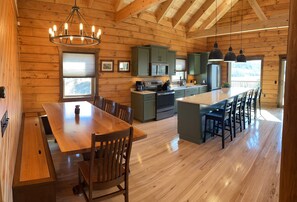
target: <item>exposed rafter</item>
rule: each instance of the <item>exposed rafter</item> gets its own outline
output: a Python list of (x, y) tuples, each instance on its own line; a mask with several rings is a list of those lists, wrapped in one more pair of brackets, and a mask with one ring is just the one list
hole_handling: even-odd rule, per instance
[(267, 18), (266, 16), (259, 5), (257, 1), (258, 0), (248, 0), (248, 1), (250, 5), (253, 9), (259, 19), (263, 21), (268, 19)]
[(186, 0), (185, 2), (177, 12), (173, 18), (172, 21), (174, 29), (175, 27), (176, 29), (176, 27), (180, 22), (185, 15), (191, 7), (195, 2), (197, 0)]
[(206, 0), (205, 2), (198, 10), (191, 18), (188, 22), (186, 26), (188, 31), (193, 28), (193, 27), (200, 18), (209, 7), (213, 4), (214, 4), (215, 0)]
[(117, 21), (121, 21), (131, 16), (139, 13), (147, 9), (152, 6), (165, 2), (167, 0), (135, 0), (135, 1), (131, 3), (117, 12), (116, 12), (115, 16), (115, 20)]
[[(213, 12), (209, 18), (203, 22), (201, 26), (199, 28), (200, 30), (209, 29), (213, 27), (214, 24), (215, 26), (216, 20), (218, 21), (232, 8), (230, 7), (231, 1), (229, 0), (223, 0), (221, 4), (219, 5), (217, 9), (218, 10), (218, 14), (216, 17), (216, 12)], [(239, 1), (237, 0), (233, 0), (232, 2), (233, 6)]]
[(156, 15), (156, 19), (158, 23), (161, 21), (166, 14), (169, 9), (172, 5), (174, 0), (167, 0), (167, 1), (162, 3), (158, 9), (155, 14)]
[(115, 1), (114, 6), (115, 11), (116, 11), (120, 10), (123, 6), (124, 4), (124, 0), (115, 0), (114, 3)]
[[(268, 20), (250, 23), (248, 24), (243, 24), (242, 27), (242, 32), (245, 33), (258, 31), (275, 29), (286, 28), (288, 27), (288, 21), (289, 17), (287, 13), (286, 15), (282, 15), (277, 17), (275, 16), (272, 18)], [(193, 32), (188, 32), (186, 37), (192, 39), (197, 38), (204, 38), (211, 37), (215, 36), (215, 28), (210, 28), (212, 29), (204, 30), (200, 30)], [(218, 28), (217, 34), (218, 36), (222, 35), (226, 35), (230, 34), (230, 30), (230, 26), (223, 26)], [(238, 25), (232, 25), (232, 32), (231, 34), (239, 34), (241, 31), (241, 24), (236, 24)]]

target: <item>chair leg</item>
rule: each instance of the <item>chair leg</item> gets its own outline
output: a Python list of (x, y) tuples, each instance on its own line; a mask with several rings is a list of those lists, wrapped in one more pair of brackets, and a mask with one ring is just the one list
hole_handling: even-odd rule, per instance
[[(239, 124), (240, 124), (240, 132), (242, 132), (242, 121), (245, 121), (245, 119), (244, 116), (243, 116), (243, 120), (242, 120), (242, 112), (241, 112), (241, 109), (239, 110)], [(243, 128), (245, 129), (245, 126), (243, 125)], [(243, 115), (245, 115), (243, 114)], [(243, 113), (244, 113), (244, 112)]]
[(222, 127), (222, 149), (224, 149), (225, 144), (224, 146), (225, 135), (224, 137), (225, 129), (225, 124), (223, 120)]
[(256, 119), (257, 115), (257, 102), (255, 100), (253, 104), (254, 110), (254, 119)]
[(129, 194), (128, 189), (129, 191), (128, 186), (128, 178), (126, 178), (125, 183), (125, 191), (124, 195), (125, 199), (125, 202), (128, 202), (129, 200)]
[(230, 131), (231, 142), (232, 140), (233, 142), (233, 135), (232, 130), (232, 126), (231, 115), (228, 121), (229, 121)]
[(205, 117), (205, 121), (204, 132), (203, 142), (206, 142), (206, 138), (207, 128), (207, 121), (208, 121), (207, 117)]
[(232, 122), (233, 120), (233, 125), (234, 139), (236, 136), (236, 113), (233, 117)]

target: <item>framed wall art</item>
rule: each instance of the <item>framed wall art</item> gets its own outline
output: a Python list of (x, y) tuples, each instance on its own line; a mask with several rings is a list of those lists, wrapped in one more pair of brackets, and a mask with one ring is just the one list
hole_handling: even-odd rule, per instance
[(112, 60), (101, 60), (101, 67), (100, 65), (101, 72), (113, 72), (114, 70), (114, 61)]
[(126, 61), (122, 60), (123, 61), (118, 61), (118, 72), (130, 72), (130, 61)]

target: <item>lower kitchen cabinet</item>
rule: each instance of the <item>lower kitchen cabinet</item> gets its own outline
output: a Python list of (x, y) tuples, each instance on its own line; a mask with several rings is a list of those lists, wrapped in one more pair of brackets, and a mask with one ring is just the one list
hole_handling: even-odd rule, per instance
[(155, 119), (156, 113), (155, 104), (155, 93), (148, 94), (144, 94), (133, 92), (131, 94), (131, 106), (134, 112), (134, 118), (142, 122)]
[(199, 88), (200, 92), (199, 91), (200, 95), (202, 93), (206, 93), (207, 91), (207, 86), (203, 86)]
[(175, 90), (175, 99), (174, 108), (174, 112), (177, 113), (177, 103), (176, 99), (185, 97), (185, 90), (183, 89), (179, 90)]
[(199, 87), (193, 87), (185, 89), (185, 97), (189, 96), (193, 96), (194, 95), (199, 94)]

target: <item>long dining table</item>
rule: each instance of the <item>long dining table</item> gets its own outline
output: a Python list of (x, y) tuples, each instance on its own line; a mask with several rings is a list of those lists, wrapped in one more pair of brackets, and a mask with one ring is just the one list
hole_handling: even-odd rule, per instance
[[(93, 133), (100, 134), (123, 130), (132, 126), (124, 121), (100, 109), (88, 102), (85, 101), (81, 102), (70, 102), (48, 103), (42, 105), (48, 117), (49, 123), (52, 130), (54, 136), (57, 142), (62, 153), (71, 154), (82, 153), (90, 151), (91, 145), (91, 136)], [(133, 126), (134, 131), (133, 136), (133, 141), (139, 140), (147, 137), (146, 133), (134, 127)], [(80, 113), (75, 115), (75, 108), (76, 104), (80, 106)]]

